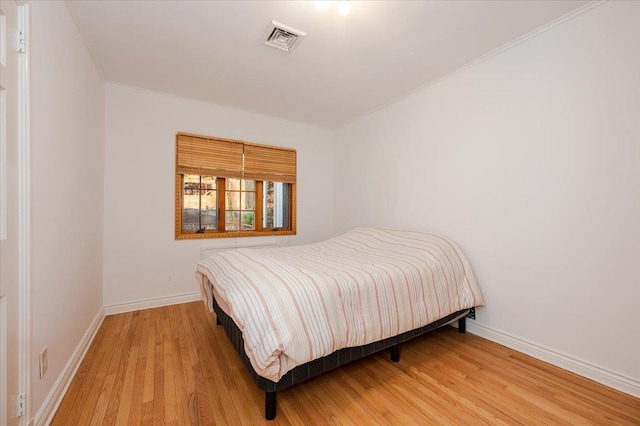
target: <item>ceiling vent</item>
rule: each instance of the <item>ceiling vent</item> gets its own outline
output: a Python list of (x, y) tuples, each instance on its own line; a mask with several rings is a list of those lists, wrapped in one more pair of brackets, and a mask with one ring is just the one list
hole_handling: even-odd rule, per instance
[(295, 49), (302, 40), (306, 33), (292, 28), (274, 21), (272, 21), (268, 26), (261, 40), (263, 44), (290, 53)]

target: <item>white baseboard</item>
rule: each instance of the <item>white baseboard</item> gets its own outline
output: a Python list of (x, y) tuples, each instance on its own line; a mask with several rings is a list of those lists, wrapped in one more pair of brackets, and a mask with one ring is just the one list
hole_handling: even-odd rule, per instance
[(191, 302), (202, 300), (201, 292), (197, 292), (187, 293), (183, 294), (143, 300), (105, 306), (105, 315), (110, 315), (140, 310)]
[(29, 423), (37, 426), (46, 425), (50, 423), (88, 350), (106, 315), (128, 312), (145, 309), (201, 300), (201, 292), (194, 292), (179, 295), (113, 305), (101, 308), (86, 331), (71, 357), (60, 374), (54, 385), (36, 414)]
[(612, 388), (636, 397), (640, 397), (640, 380), (620, 374), (578, 359), (569, 355), (520, 338), (501, 331), (495, 330), (485, 326), (478, 324), (470, 320), (466, 320), (466, 330), (471, 333), (487, 339), (554, 365)]
[(76, 373), (103, 321), (105, 316), (103, 307), (101, 308), (94, 318), (69, 360), (58, 377), (58, 378), (35, 415), (32, 423), (38, 426), (43, 425), (48, 425), (52, 420), (62, 400)]

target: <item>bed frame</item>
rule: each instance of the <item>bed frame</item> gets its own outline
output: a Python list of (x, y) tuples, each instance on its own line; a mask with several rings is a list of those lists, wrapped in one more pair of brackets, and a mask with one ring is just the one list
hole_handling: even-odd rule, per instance
[(392, 362), (399, 362), (399, 344), (426, 333), (458, 319), (458, 330), (461, 334), (466, 332), (466, 314), (470, 311), (467, 309), (456, 312), (425, 326), (385, 339), (362, 346), (341, 349), (323, 357), (298, 366), (286, 373), (278, 382), (274, 382), (258, 375), (253, 368), (244, 349), (244, 343), (241, 332), (235, 323), (220, 307), (213, 297), (213, 308), (217, 317), (217, 324), (223, 326), (228, 336), (260, 389), (265, 390), (265, 418), (272, 421), (276, 416), (276, 392), (297, 384), (351, 362), (386, 349), (390, 349)]

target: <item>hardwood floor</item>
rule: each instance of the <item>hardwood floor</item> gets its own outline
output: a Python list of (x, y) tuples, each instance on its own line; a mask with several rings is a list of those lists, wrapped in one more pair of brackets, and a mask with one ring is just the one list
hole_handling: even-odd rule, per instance
[(263, 419), (264, 393), (258, 389), (222, 329), (201, 302), (185, 304), (116, 315), (106, 317), (53, 420), (52, 425), (115, 424), (119, 425), (254, 424), (422, 424), (617, 424), (640, 425), (640, 400), (601, 385), (468, 333), (463, 336), (450, 326), (402, 344), (400, 363), (391, 363), (386, 351), (355, 362), (312, 380), (278, 393), (278, 415), (272, 423)]

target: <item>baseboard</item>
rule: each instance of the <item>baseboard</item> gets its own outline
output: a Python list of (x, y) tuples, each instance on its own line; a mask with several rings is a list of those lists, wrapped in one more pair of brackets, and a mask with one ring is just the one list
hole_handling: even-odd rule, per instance
[(34, 417), (32, 423), (38, 426), (43, 425), (49, 425), (61, 402), (76, 373), (103, 321), (105, 316), (104, 310), (102, 307), (93, 320), (53, 386)]
[(65, 366), (54, 385), (36, 414), (29, 423), (37, 426), (46, 425), (50, 423), (88, 350), (106, 315), (128, 312), (145, 309), (201, 300), (201, 292), (194, 292), (179, 295), (145, 300), (114, 305), (101, 308), (86, 331), (71, 357)]
[(188, 293), (158, 298), (148, 299), (105, 306), (105, 315), (110, 315), (140, 310), (160, 307), (183, 303), (185, 303), (202, 300), (202, 296), (200, 292)]
[(466, 331), (536, 358), (551, 364), (620, 391), (636, 397), (640, 397), (640, 381), (631, 377), (626, 376), (589, 363), (558, 351), (540, 345), (479, 324), (473, 321), (466, 320)]

